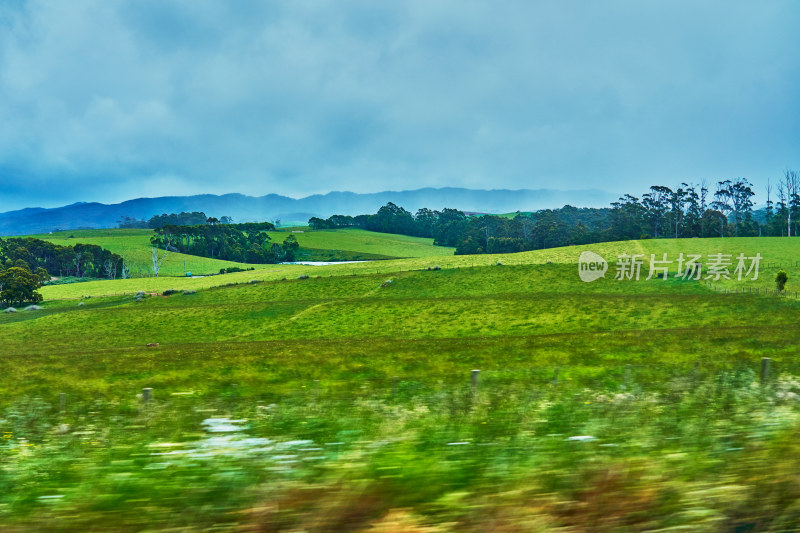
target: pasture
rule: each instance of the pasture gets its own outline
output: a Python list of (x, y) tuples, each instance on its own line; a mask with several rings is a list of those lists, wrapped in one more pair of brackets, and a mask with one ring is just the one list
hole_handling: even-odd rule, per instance
[[(613, 261), (619, 253), (745, 253), (765, 256), (757, 286), (767, 287), (779, 264), (789, 271), (789, 290), (799, 278), (793, 263), (800, 247), (788, 239), (756, 239), (632, 241), (495, 256), (437, 256), (324, 267), (269, 265), (255, 271), (193, 279), (166, 277), (45, 287), (43, 310), (0, 315), (2, 395), (0, 401), (0, 517), (7, 531), (93, 529), (119, 531), (172, 528), (182, 531), (479, 531), (786, 530), (800, 523), (796, 505), (800, 420), (799, 301), (767, 295), (719, 293), (706, 283), (688, 280), (614, 281), (612, 264), (605, 279), (583, 284), (577, 276), (577, 257), (587, 248)], [(172, 296), (148, 295), (137, 301), (130, 293), (179, 289)], [(760, 380), (761, 357), (771, 358), (769, 373)], [(144, 388), (152, 388), (152, 400), (142, 398)]]
[[(74, 230), (29, 236), (64, 246), (72, 246), (78, 243), (98, 245), (120, 255), (125, 254), (132, 275), (137, 278), (150, 276), (152, 265), (152, 251), (150, 243), (150, 238), (153, 232), (147, 229), (93, 229), (91, 230)], [(184, 276), (186, 271), (201, 275), (215, 273), (221, 269), (236, 266), (242, 268), (250, 268), (246, 264), (195, 256), (173, 252), (169, 252), (161, 267), (160, 276)]]
[[(297, 261), (335, 261), (362, 260), (452, 255), (453, 248), (433, 246), (432, 239), (377, 233), (356, 229), (322, 230), (317, 231), (301, 228), (302, 233), (287, 230), (268, 232), (272, 242), (282, 242), (288, 235), (295, 235), (300, 245)], [(79, 243), (98, 245), (120, 255), (125, 251), (133, 276), (146, 278), (150, 272), (152, 252), (150, 243), (151, 229), (108, 229), (104, 230), (74, 230), (30, 236), (62, 245), (69, 246)], [(242, 268), (268, 268), (275, 265), (253, 265), (176, 253), (169, 253), (160, 271), (160, 276), (183, 276), (186, 271), (201, 275), (213, 274), (224, 268), (235, 266)]]
[[(158, 278), (136, 278), (127, 280), (99, 281), (43, 287), (42, 293), (46, 299), (80, 298), (86, 296), (130, 294), (140, 291), (154, 293), (166, 290), (194, 290), (247, 282), (251, 280), (266, 281), (295, 278), (305, 275), (313, 277), (334, 277), (373, 274), (390, 274), (394, 272), (423, 270), (437, 266), (446, 270), (456, 268), (494, 266), (499, 262), (504, 266), (536, 265), (549, 263), (571, 265), (576, 269), (580, 254), (587, 249), (598, 253), (611, 263), (605, 278), (612, 279), (615, 274), (614, 263), (620, 254), (642, 254), (642, 279), (647, 278), (651, 254), (658, 260), (666, 253), (669, 259), (676, 262), (680, 253), (702, 255), (704, 263), (709, 255), (723, 252), (734, 257), (742, 252), (749, 257), (760, 253), (762, 257), (758, 280), (741, 282), (735, 279), (712, 281), (717, 290), (726, 288), (733, 290), (756, 288), (763, 290), (774, 288), (774, 276), (781, 267), (788, 272), (790, 279), (787, 289), (794, 295), (793, 291), (800, 290), (800, 244), (791, 239), (768, 238), (706, 239), (664, 239), (615, 242), (557, 248), (510, 254), (454, 256), (449, 248), (429, 246), (430, 256), (325, 266), (283, 265), (239, 265), (245, 267), (253, 266), (257, 270), (195, 279), (163, 275)], [(346, 235), (362, 230), (325, 230), (317, 234), (338, 236), (341, 231)], [(397, 235), (376, 234), (375, 240), (389, 242)], [(373, 249), (387, 256), (390, 247)], [(167, 260), (177, 258), (181, 254), (170, 254)], [(673, 275), (677, 266), (675, 262), (670, 268)], [(736, 265), (732, 259), (731, 273)]]

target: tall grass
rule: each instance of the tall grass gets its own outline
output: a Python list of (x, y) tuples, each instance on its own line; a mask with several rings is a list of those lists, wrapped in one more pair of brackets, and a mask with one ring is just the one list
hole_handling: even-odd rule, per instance
[[(800, 425), (799, 302), (761, 295), (720, 293), (697, 281), (579, 282), (575, 264), (545, 263), (546, 256), (531, 252), (473, 267), (489, 257), (454, 257), (439, 270), (427, 270), (431, 258), (336, 267), (330, 272), (288, 265), (252, 284), (259, 271), (215, 277), (240, 285), (222, 286), (163, 285), (163, 289), (201, 289), (192, 294), (98, 297), (45, 301), (41, 310), (0, 315), (0, 523), (8, 531), (138, 531), (144, 529), (247, 531), (461, 531), (790, 530), (799, 526), (796, 476)], [(758, 373), (761, 357), (771, 357), (774, 371), (762, 386)], [(481, 369), (477, 390), (469, 384), (472, 369)], [(141, 392), (152, 387), (153, 400), (145, 404)], [(46, 289), (69, 290), (78, 284)]]
[(747, 368), (718, 373), (675, 376), (653, 385), (636, 381), (588, 388), (565, 379), (556, 386), (536, 379), (483, 381), (475, 392), (466, 383), (442, 385), (402, 381), (337, 388), (310, 382), (278, 396), (231, 386), (207, 397), (156, 389), (155, 399), (145, 406), (137, 398), (68, 402), (64, 411), (38, 398), (24, 398), (5, 408), (2, 420), (0, 514), (6, 530), (83, 530), (134, 531), (142, 527), (269, 531), (286, 530), (368, 530), (379, 527), (419, 530), (432, 526), (451, 531), (564, 530), (638, 530), (674, 527), (725, 531), (735, 529), (774, 530), (796, 528), (799, 518), (795, 511), (796, 484), (799, 381), (785, 374), (763, 388)]

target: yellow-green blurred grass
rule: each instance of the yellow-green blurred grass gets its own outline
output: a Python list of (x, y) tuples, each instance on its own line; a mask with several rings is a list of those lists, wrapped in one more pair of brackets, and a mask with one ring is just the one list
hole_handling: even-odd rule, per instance
[[(785, 391), (800, 391), (800, 385), (758, 384), (760, 358), (771, 357), (774, 373), (798, 370), (800, 303), (782, 298), (714, 292), (700, 282), (675, 280), (580, 282), (576, 256), (587, 246), (501, 256), (437, 257), (322, 267), (271, 265), (270, 269), (197, 279), (163, 278), (133, 282), (197, 283), (198, 293), (146, 297), (139, 303), (130, 295), (44, 301), (42, 310), (0, 315), (2, 440), (0, 446), (0, 516), (11, 531), (184, 529), (293, 530), (366, 530), (375, 525), (460, 531), (575, 530), (786, 530), (796, 524), (798, 403)], [(318, 458), (310, 462), (281, 450), (238, 457), (232, 448), (206, 458), (168, 455), (204, 439), (202, 419), (227, 416), (247, 419), (244, 435), (303, 443)], [(602, 254), (629, 253), (668, 241), (611, 243)], [(99, 293), (122, 282), (77, 283)], [(154, 400), (146, 406), (135, 396), (145, 387), (153, 387)], [(468, 381), (472, 369), (481, 369), (479, 388), (473, 392)], [(60, 392), (66, 393), (66, 410), (58, 409)], [(394, 509), (408, 509), (403, 520)], [(270, 279), (250, 284), (259, 275)]]

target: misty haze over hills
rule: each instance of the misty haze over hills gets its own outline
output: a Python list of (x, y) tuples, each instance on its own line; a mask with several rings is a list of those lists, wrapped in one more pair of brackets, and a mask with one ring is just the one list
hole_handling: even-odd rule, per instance
[(82, 228), (113, 228), (123, 216), (146, 220), (156, 214), (201, 211), (214, 217), (231, 216), (236, 222), (281, 220), (282, 224), (305, 224), (311, 216), (326, 218), (334, 214), (354, 215), (375, 213), (382, 205), (392, 202), (412, 212), (424, 207), (432, 209), (455, 208), (466, 212), (501, 213), (563, 207), (567, 204), (579, 207), (604, 207), (617, 199), (619, 195), (599, 190), (582, 190), (570, 191), (543, 189), (499, 190), (479, 190), (460, 188), (424, 188), (410, 191), (387, 191), (375, 193), (332, 192), (298, 199), (272, 194), (256, 197), (239, 194), (179, 196), (135, 199), (116, 204), (80, 203), (49, 209), (35, 207), (0, 213), (0, 235), (21, 235)]

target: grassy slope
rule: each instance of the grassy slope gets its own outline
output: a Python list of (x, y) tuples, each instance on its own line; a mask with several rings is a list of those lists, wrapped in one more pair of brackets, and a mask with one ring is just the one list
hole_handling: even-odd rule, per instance
[[(795, 266), (800, 258), (800, 240), (779, 238), (740, 238), (736, 239), (673, 239), (615, 242), (541, 250), (512, 254), (465, 256), (445, 255), (363, 263), (314, 267), (295, 265), (262, 265), (255, 271), (196, 279), (155, 278), (91, 282), (69, 285), (45, 287), (41, 290), (46, 299), (75, 298), (89, 295), (93, 296), (132, 293), (137, 291), (158, 292), (169, 289), (198, 289), (248, 281), (252, 279), (269, 280), (291, 279), (303, 275), (326, 277), (359, 274), (372, 274), (424, 269), (437, 265), (447, 269), (451, 268), (494, 265), (499, 261), (504, 265), (534, 265), (548, 262), (573, 265), (577, 269), (577, 260), (583, 250), (591, 250), (601, 254), (610, 262), (614, 263), (618, 254), (643, 254), (645, 262), (649, 263), (650, 254), (656, 254), (657, 260), (664, 253), (668, 253), (668, 259), (677, 260), (679, 252), (707, 254), (721, 252), (737, 255), (744, 252), (748, 257), (760, 252), (763, 257), (759, 279), (745, 283), (723, 280), (716, 285), (738, 290), (742, 287), (772, 288), (775, 273), (780, 266), (788, 271), (790, 277), (789, 290), (793, 288), (793, 280), (800, 280), (800, 267)], [(612, 279), (615, 273), (613, 264), (606, 275)], [(440, 251), (438, 247), (431, 247), (432, 252)], [(643, 278), (648, 274), (644, 267)], [(330, 235), (327, 231), (319, 235)]]
[[(798, 408), (760, 392), (749, 374), (705, 378), (719, 369), (757, 369), (761, 356), (770, 356), (780, 371), (798, 371), (800, 303), (782, 298), (716, 293), (691, 280), (580, 283), (574, 263), (583, 247), (609, 254), (720, 246), (712, 241), (646, 241), (549, 250), (497, 257), (437, 257), (316, 269), (296, 266), (192, 280), (166, 279), (132, 281), (211, 283), (265, 276), (272, 281), (203, 290), (191, 295), (154, 296), (137, 303), (130, 296), (44, 302), (44, 310), (0, 315), (0, 373), (3, 377), (0, 426), (0, 516), (11, 531), (212, 527), (235, 531), (234, 521), (269, 530), (334, 530), (367, 527), (393, 509), (406, 509), (405, 530), (442, 523), (445, 531), (528, 530), (640, 530), (679, 526), (694, 530), (728, 530), (754, 524), (756, 530), (788, 528), (794, 519), (781, 495), (799, 489), (790, 472), (796, 472)], [(235, 452), (216, 453), (209, 459), (157, 454), (164, 450), (179, 452), (204, 436), (199, 422), (209, 416), (247, 417), (249, 434), (283, 441), (310, 440), (305, 449), (237, 459)], [(765, 239), (750, 243), (773, 260), (788, 262), (797, 250), (792, 242)], [(156, 402), (146, 410), (134, 398), (143, 387), (154, 387)], [(468, 375), (473, 368), (482, 369), (479, 393), (469, 394)], [(68, 394), (67, 413), (55, 411), (59, 391)], [(597, 442), (568, 443), (568, 435), (594, 435)], [(64, 421), (75, 428), (62, 436), (53, 428)], [(446, 269), (407, 271), (439, 261)], [(336, 276), (298, 280), (303, 271)], [(696, 362), (702, 379), (690, 381)], [(100, 283), (82, 284), (101, 294)], [(748, 241), (734, 241), (736, 254)], [(39, 497), (63, 496), (53, 504)], [(559, 366), (559, 388), (551, 383)]]
[[(281, 242), (290, 234), (294, 234), (303, 249), (298, 259), (315, 260), (326, 260), (330, 254), (335, 258), (344, 253), (347, 258), (370, 259), (379, 259), (395, 257), (421, 257), (441, 255), (452, 255), (453, 249), (445, 247), (434, 247), (431, 239), (377, 233), (354, 229), (343, 230), (305, 231), (301, 233), (292, 233), (288, 231), (268, 232), (273, 242)], [(125, 251), (130, 260), (133, 272), (148, 273), (151, 260), (151, 249), (149, 241), (152, 231), (140, 229), (109, 229), (105, 230), (77, 230), (31, 236), (63, 245), (72, 245), (76, 243), (96, 244), (119, 254)], [(161, 276), (183, 276), (185, 263), (187, 271), (202, 275), (218, 272), (221, 268), (230, 266), (267, 268), (271, 265), (251, 265), (181, 254), (173, 253), (168, 255), (162, 267)]]
[[(272, 378), (352, 377), (352, 365), (383, 379), (395, 372), (419, 377), (459, 372), (472, 365), (499, 372), (536, 365), (600, 365), (609, 362), (692, 362), (702, 355), (708, 363), (724, 364), (768, 353), (775, 358), (792, 356), (800, 345), (800, 334), (790, 326), (800, 318), (797, 304), (774, 298), (748, 298), (738, 295), (712, 294), (700, 283), (675, 281), (621, 282), (606, 279), (587, 285), (577, 280), (572, 266), (555, 264), (402, 272), (388, 276), (395, 281), (381, 288), (387, 276), (374, 274), (270, 282), (218, 288), (190, 295), (156, 296), (137, 304), (129, 297), (90, 299), (80, 308), (72, 301), (45, 303), (45, 311), (0, 315), (0, 340), (12, 356), (5, 359), (3, 372), (15, 376), (13, 383), (22, 390), (39, 388), (43, 371), (61, 387), (109, 387), (108, 370), (112, 370), (115, 389), (125, 382), (131, 391), (154, 380), (162, 381), (165, 368), (198, 358), (212, 360), (221, 352), (250, 361), (257, 357)], [(168, 377), (176, 388), (219, 378), (207, 374), (199, 381), (189, 367)], [(159, 342), (164, 347), (158, 357), (180, 357), (165, 366), (149, 367), (153, 353), (143, 347), (146, 342)], [(86, 354), (99, 354), (111, 366), (83, 367), (97, 362)], [(427, 360), (418, 358), (420, 347), (438, 357)], [(301, 355), (289, 368), (280, 368), (279, 362)], [(702, 354), (692, 347), (704, 339)], [(30, 362), (19, 366), (19, 357)]]
[[(150, 270), (152, 259), (150, 240), (153, 231), (144, 229), (108, 229), (106, 230), (76, 230), (30, 236), (62, 245), (71, 246), (77, 243), (98, 245), (120, 255), (125, 253), (133, 275), (146, 275)], [(222, 267), (237, 266), (245, 269), (251, 265), (200, 257), (177, 253), (169, 253), (161, 268), (161, 276), (183, 276), (185, 272), (184, 267), (184, 261), (186, 270), (198, 274), (217, 273)]]
[(276, 242), (281, 242), (290, 234), (294, 234), (302, 248), (353, 252), (399, 258), (412, 257), (424, 257), (446, 255), (452, 255), (454, 249), (446, 247), (434, 247), (432, 239), (380, 233), (357, 229), (321, 230), (310, 230), (306, 229), (301, 233), (292, 233), (288, 231), (270, 232), (271, 239)]

